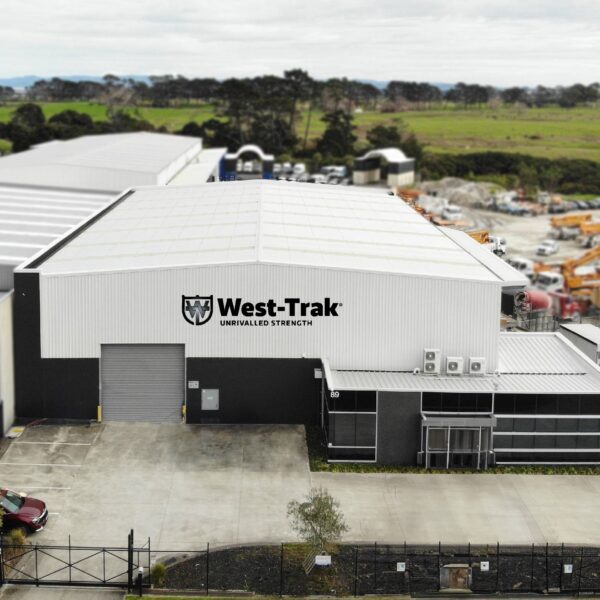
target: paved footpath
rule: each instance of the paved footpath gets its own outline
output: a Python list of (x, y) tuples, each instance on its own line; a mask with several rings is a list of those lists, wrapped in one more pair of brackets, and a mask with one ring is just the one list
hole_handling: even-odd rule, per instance
[(74, 588), (63, 588), (24, 586), (20, 585), (18, 586), (5, 586), (0, 593), (0, 600), (123, 600), (125, 592), (106, 589)]

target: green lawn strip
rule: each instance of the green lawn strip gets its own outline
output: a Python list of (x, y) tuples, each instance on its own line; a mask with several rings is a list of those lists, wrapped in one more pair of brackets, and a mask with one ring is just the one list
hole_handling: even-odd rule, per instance
[[(155, 600), (230, 600), (233, 598), (242, 598), (250, 596), (256, 600), (279, 600), (281, 596), (270, 596), (250, 595), (236, 596), (232, 595), (228, 596), (211, 596), (213, 595), (187, 596), (158, 595), (150, 594), (145, 591), (144, 595)], [(369, 600), (389, 600), (410, 598), (409, 596), (397, 595), (391, 595), (379, 596), (369, 595)], [(126, 595), (126, 600), (135, 600), (140, 597), (136, 594)], [(343, 596), (320, 596), (321, 598), (346, 598)], [(314, 598), (314, 596), (306, 597), (297, 596), (297, 600), (305, 600), (308, 598)]]
[[(490, 150), (516, 152), (551, 158), (579, 158), (600, 161), (600, 109), (589, 107), (566, 109), (557, 107), (522, 109), (510, 107), (488, 108), (437, 107), (427, 110), (414, 110), (388, 113), (367, 111), (355, 115), (359, 145), (364, 147), (367, 130), (377, 125), (395, 125), (403, 123), (433, 152), (465, 153)], [(140, 106), (127, 108), (128, 112), (148, 120), (157, 127), (164, 127), (169, 131), (176, 131), (191, 120), (200, 123), (216, 116), (216, 108), (208, 104), (186, 104), (181, 106), (165, 107)], [(105, 120), (107, 116), (106, 105), (90, 102), (54, 102), (40, 104), (48, 118), (61, 111), (71, 109), (88, 114), (96, 120)], [(311, 145), (324, 132), (325, 124), (321, 121), (323, 111), (313, 110), (310, 118), (309, 139)], [(7, 122), (18, 104), (11, 103), (0, 106), (0, 122)], [(296, 126), (298, 138), (303, 138), (309, 112), (303, 109)]]

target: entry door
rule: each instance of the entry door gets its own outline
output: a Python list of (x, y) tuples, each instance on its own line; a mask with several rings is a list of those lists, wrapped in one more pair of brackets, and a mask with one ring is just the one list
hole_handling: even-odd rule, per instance
[(184, 385), (185, 362), (183, 345), (149, 345), (103, 345), (101, 356), (101, 391), (103, 420), (110, 421), (170, 422), (176, 423), (181, 421), (185, 390)]

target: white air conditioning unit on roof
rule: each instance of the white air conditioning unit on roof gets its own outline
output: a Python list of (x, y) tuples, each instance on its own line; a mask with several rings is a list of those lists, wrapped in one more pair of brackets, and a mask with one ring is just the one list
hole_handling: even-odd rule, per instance
[(469, 375), (485, 375), (486, 369), (486, 361), (485, 357), (469, 357)]
[(424, 349), (423, 354), (423, 372), (426, 374), (439, 374), (441, 369), (441, 351), (438, 349)]
[(448, 356), (446, 359), (446, 373), (449, 375), (462, 375), (464, 370), (464, 361), (463, 357)]

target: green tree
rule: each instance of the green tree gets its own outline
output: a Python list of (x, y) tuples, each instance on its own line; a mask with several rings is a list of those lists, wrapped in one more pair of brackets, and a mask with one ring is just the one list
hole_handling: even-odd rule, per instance
[(535, 167), (525, 163), (522, 163), (519, 168), (519, 180), (521, 185), (527, 192), (531, 192), (537, 187), (539, 182), (538, 177), (537, 171)]
[(392, 125), (393, 126), (377, 125), (377, 126), (369, 130), (366, 135), (367, 139), (370, 144), (372, 149), (376, 149), (393, 147), (398, 148), (402, 142), (403, 132), (405, 128), (402, 125), (402, 131), (398, 126)]
[(324, 155), (330, 155), (334, 157), (342, 157), (350, 154), (354, 154), (354, 145), (357, 139), (354, 133), (355, 127), (353, 124), (353, 119), (351, 115), (341, 110), (336, 110), (332, 112), (325, 114), (322, 119), (327, 126), (323, 135), (317, 143), (317, 150)]
[(325, 490), (321, 488), (312, 488), (303, 502), (292, 501), (288, 504), (287, 511), (288, 517), (292, 529), (301, 539), (320, 551), (325, 549), (326, 545), (332, 543), (340, 541), (343, 534), (349, 531), (344, 516), (339, 507), (339, 503)]

